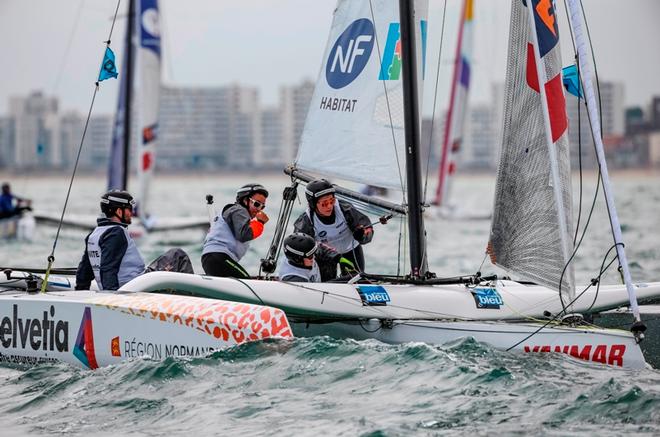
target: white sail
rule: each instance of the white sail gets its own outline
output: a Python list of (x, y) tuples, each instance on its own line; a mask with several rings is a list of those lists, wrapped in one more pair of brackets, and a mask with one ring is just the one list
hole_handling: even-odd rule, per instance
[[(336, 9), (330, 35), (303, 132), (295, 164), (297, 168), (331, 177), (387, 188), (403, 189), (405, 177), (403, 96), (401, 79), (400, 32), (398, 2), (388, 0), (356, 1), (340, 0)], [(419, 72), (423, 72), (424, 57), (426, 42), (426, 20), (428, 5), (427, 0), (417, 0), (415, 4)], [(418, 80), (421, 95), (422, 79), (421, 74)]]
[(137, 89), (139, 94), (140, 128), (140, 145), (137, 154), (137, 169), (139, 185), (137, 196), (140, 213), (143, 219), (149, 214), (147, 204), (149, 184), (154, 167), (155, 150), (158, 133), (158, 124), (161, 75), (160, 67), (161, 45), (159, 22), (158, 0), (140, 0), (138, 32), (139, 43), (137, 53), (140, 85)]

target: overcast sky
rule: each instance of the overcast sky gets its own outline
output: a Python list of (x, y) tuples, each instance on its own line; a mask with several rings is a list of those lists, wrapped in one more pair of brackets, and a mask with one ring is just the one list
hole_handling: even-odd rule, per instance
[[(258, 87), (265, 104), (275, 104), (278, 85), (296, 83), (305, 78), (317, 78), (336, 0), (160, 0), (163, 41), (163, 80), (165, 84), (199, 86), (224, 85), (234, 82)], [(0, 0), (0, 114), (6, 114), (10, 95), (24, 95), (36, 89), (60, 97), (62, 110), (74, 109), (85, 112), (89, 104), (107, 36), (116, 4), (115, 0)], [(601, 79), (625, 82), (626, 104), (647, 105), (651, 95), (660, 95), (660, 0), (583, 0), (588, 18)], [(473, 101), (489, 101), (490, 83), (504, 80), (510, 0), (475, 0), (474, 74), (471, 95)], [(440, 73), (440, 101), (446, 98), (461, 0), (447, 0), (447, 15)], [(428, 62), (434, 80), (440, 40), (442, 13), (445, 0), (430, 0)], [(118, 80), (103, 81), (94, 113), (112, 113), (115, 109)], [(566, 65), (572, 57), (565, 20), (563, 1), (559, 1), (560, 29)], [(112, 46), (120, 62), (126, 20), (120, 20), (114, 30)], [(426, 88), (426, 105), (429, 101), (430, 83)], [(126, 10), (127, 0), (122, 0), (120, 10)]]

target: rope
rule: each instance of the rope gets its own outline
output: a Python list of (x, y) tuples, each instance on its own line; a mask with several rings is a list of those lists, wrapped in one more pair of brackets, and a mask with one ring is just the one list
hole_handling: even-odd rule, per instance
[[(96, 96), (99, 89), (99, 83), (97, 79), (91, 101), (78, 150), (72, 174), (70, 180), (65, 200), (51, 252), (47, 259), (48, 264), (40, 292), (45, 293), (51, 269), (55, 259), (54, 255), (62, 226), (72, 187), (75, 177), (85, 137), (89, 124)], [(118, 0), (116, 8), (108, 38), (105, 42), (107, 49), (110, 46), (112, 34), (117, 17), (119, 7), (121, 0)], [(103, 63), (102, 61), (99, 73), (103, 68)], [(103, 60), (105, 56), (105, 49), (104, 54)]]
[(588, 289), (594, 285), (597, 285), (597, 290), (595, 294), (594, 299), (587, 312), (593, 307), (597, 299), (600, 283), (600, 279), (603, 274), (618, 257), (616, 256), (603, 268), (606, 259), (612, 249), (616, 247), (615, 243), (608, 251), (604, 257), (598, 277), (591, 280), (593, 281), (570, 302), (564, 306), (562, 301), (563, 309), (559, 312), (538, 329), (506, 350), (509, 351), (535, 335), (546, 327), (552, 322), (556, 321), (558, 317), (566, 313), (567, 307), (569, 307), (579, 299)]
[[(426, 198), (428, 183), (430, 163), (431, 149), (433, 144), (432, 140), (433, 138), (436, 107), (438, 92), (437, 93), (438, 88), (440, 72), (442, 49), (443, 51), (443, 44), (445, 28), (446, 7), (447, 1), (445, 0), (443, 4), (443, 9), (440, 44), (439, 49), (435, 84), (434, 91), (434, 95), (433, 108), (431, 120), (429, 143), (427, 158), (425, 181), (423, 195), (424, 202), (426, 202)], [(460, 18), (464, 20), (464, 17)]]

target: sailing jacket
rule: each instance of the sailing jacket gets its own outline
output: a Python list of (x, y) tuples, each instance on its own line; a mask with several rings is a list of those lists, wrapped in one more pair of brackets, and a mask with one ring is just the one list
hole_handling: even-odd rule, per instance
[(98, 218), (97, 226), (85, 239), (85, 251), (79, 264), (76, 274), (76, 289), (81, 290), (89, 289), (92, 279), (96, 279), (99, 288), (103, 290), (116, 290), (131, 280), (143, 273), (145, 268), (144, 262), (133, 240), (129, 235), (126, 224), (115, 222), (107, 218)]
[(320, 272), (318, 264), (314, 260), (313, 266), (308, 269), (292, 265), (286, 257), (284, 257), (280, 265), (278, 273), (281, 281), (296, 282), (320, 282), (321, 280)]
[(249, 248), (249, 241), (253, 240), (262, 234), (264, 225), (256, 219), (251, 219), (248, 211), (246, 207), (237, 203), (226, 205), (223, 209), (222, 213), (216, 216), (206, 237), (203, 248), (202, 255), (209, 253), (224, 253), (231, 257), (234, 261), (239, 262)]
[[(294, 232), (302, 232), (315, 238), (320, 244), (316, 256), (323, 278), (334, 278), (336, 274), (336, 266), (341, 255), (348, 253), (354, 248), (361, 244), (367, 244), (373, 239), (373, 232), (367, 236), (360, 228), (372, 227), (369, 217), (360, 212), (347, 202), (336, 200), (334, 211), (334, 223), (329, 225), (323, 224), (313, 211), (308, 208), (294, 223)], [(329, 228), (334, 226), (336, 231), (333, 236), (328, 235)], [(342, 247), (337, 248), (332, 245), (336, 240)], [(315, 227), (320, 223), (324, 226), (322, 230)]]

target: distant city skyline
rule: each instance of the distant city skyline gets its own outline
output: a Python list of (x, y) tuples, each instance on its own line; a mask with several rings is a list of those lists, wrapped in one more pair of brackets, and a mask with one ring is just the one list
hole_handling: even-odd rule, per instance
[[(305, 79), (316, 80), (336, 0), (297, 0), (222, 2), (207, 0), (160, 0), (163, 32), (163, 83), (168, 86), (226, 86), (235, 83), (258, 88), (264, 105), (276, 104), (279, 86), (296, 84)], [(107, 38), (116, 2), (104, 0), (63, 0), (55, 2), (43, 0), (6, 0), (0, 3), (0, 57), (4, 60), (3, 79), (0, 83), (0, 115), (7, 115), (9, 97), (24, 95), (39, 90), (60, 100), (62, 109), (72, 109), (85, 112), (89, 104), (103, 49), (102, 41)], [(660, 28), (656, 22), (660, 14), (660, 1), (583, 0), (588, 18), (601, 80), (621, 82), (626, 86), (624, 105), (647, 105), (649, 96), (660, 94), (660, 57), (656, 55), (660, 41)], [(471, 101), (489, 102), (492, 83), (503, 82), (505, 65), (510, 2), (506, 0), (475, 0), (475, 36), (473, 81)], [(446, 18), (438, 94), (438, 110), (445, 108), (460, 0), (447, 0)], [(429, 4), (429, 65), (425, 98), (425, 113), (430, 112), (437, 59), (444, 2), (431, 0)], [(111, 114), (115, 111), (118, 80), (103, 82), (97, 99), (94, 114)], [(571, 62), (570, 43), (563, 4), (559, 2), (559, 15), (565, 65)], [(112, 47), (122, 60), (125, 19), (120, 19), (114, 29)], [(124, 11), (128, 2), (123, 0), (119, 8)]]

